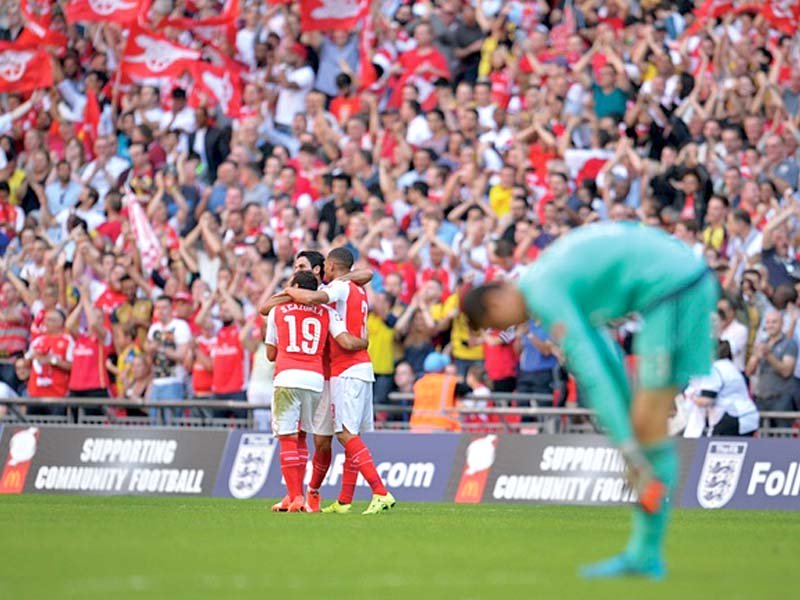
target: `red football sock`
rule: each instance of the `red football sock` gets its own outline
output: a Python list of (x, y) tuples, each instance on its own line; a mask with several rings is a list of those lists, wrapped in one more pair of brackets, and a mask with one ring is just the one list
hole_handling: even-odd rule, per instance
[(346, 455), (346, 457), (343, 468), (343, 472), (341, 488), (338, 500), (340, 504), (349, 504), (352, 502), (359, 472), (357, 468), (354, 467), (349, 456)]
[(311, 479), (309, 483), (309, 488), (313, 490), (319, 490), (331, 464), (331, 448), (327, 448), (322, 450), (316, 448), (312, 460), (313, 471)]
[(298, 457), (297, 459), (299, 480), (301, 485), (301, 490), (304, 482), (309, 455), (305, 432), (300, 432), (298, 436)]
[(288, 494), (291, 499), (302, 494), (302, 483), (299, 481), (296, 467), (297, 463), (297, 439), (289, 436), (283, 436), (279, 438), (280, 450), (280, 460), (281, 470), (287, 486)]
[(345, 446), (345, 454), (351, 461), (353, 465), (361, 474), (370, 486), (374, 495), (386, 495), (387, 491), (374, 465), (370, 452), (360, 437), (353, 437)]

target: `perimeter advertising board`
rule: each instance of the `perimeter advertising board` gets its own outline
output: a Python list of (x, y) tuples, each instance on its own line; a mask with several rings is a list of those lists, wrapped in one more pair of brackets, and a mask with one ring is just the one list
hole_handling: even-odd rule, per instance
[[(636, 493), (626, 484), (624, 463), (619, 452), (610, 446), (606, 438), (592, 435), (559, 435), (555, 436), (491, 435), (481, 436), (462, 436), (448, 489), (448, 498), (460, 503), (501, 502), (589, 505), (623, 505), (637, 502)], [(681, 440), (678, 448), (684, 461), (691, 461), (694, 442)]]
[[(399, 501), (442, 501), (446, 499), (446, 489), (460, 436), (456, 434), (423, 434), (382, 432), (363, 435), (364, 439), (370, 450), (378, 472)], [(280, 470), (277, 440), (268, 434), (240, 431), (232, 431), (222, 461), (214, 495), (244, 499), (281, 497), (286, 493)], [(320, 490), (322, 498), (334, 498), (338, 495), (343, 471), (344, 455), (340, 445), (334, 441), (331, 468)], [(355, 496), (355, 500), (369, 500), (371, 493), (365, 481), (359, 476)], [(312, 469), (309, 461), (306, 472), (306, 484), (310, 478)]]
[(0, 494), (47, 493), (87, 495), (204, 496), (211, 495), (228, 432), (153, 428), (75, 427), (6, 427), (0, 438), (0, 458), (2, 465), (0, 476)]
[(800, 442), (796, 439), (768, 439), (710, 438), (699, 440), (682, 498), (682, 506), (686, 507), (776, 510), (800, 510)]

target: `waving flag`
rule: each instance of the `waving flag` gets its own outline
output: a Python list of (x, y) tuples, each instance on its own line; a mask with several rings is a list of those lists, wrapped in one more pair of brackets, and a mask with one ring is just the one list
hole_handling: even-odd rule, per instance
[(800, 0), (770, 0), (762, 5), (760, 14), (775, 28), (788, 35), (792, 35), (796, 33), (800, 24)]
[(205, 95), (214, 104), (219, 105), (225, 115), (232, 118), (238, 118), (242, 104), (241, 91), (242, 87), (240, 73), (237, 69), (219, 67), (206, 62), (197, 62), (192, 67), (192, 75), (194, 83), (189, 100), (191, 106), (201, 106), (201, 95)]
[(191, 31), (203, 40), (211, 41), (218, 40), (220, 36), (226, 36), (230, 44), (235, 46), (236, 31), (236, 20), (240, 11), (239, 6), (239, 0), (227, 0), (221, 12), (216, 16), (200, 18), (180, 17), (174, 18), (168, 17), (159, 22), (159, 29), (168, 26)]
[(136, 240), (141, 257), (144, 272), (149, 273), (159, 266), (163, 255), (163, 250), (159, 239), (141, 204), (133, 194), (128, 194), (123, 199), (123, 204), (127, 207), (132, 231)]
[(359, 50), (359, 79), (360, 83), (363, 88), (369, 88), (377, 79), (377, 72), (372, 63), (371, 56), (376, 40), (376, 35), (374, 26), (373, 15), (368, 12), (365, 17), (363, 24), (359, 32), (358, 46)]
[(200, 51), (191, 49), (171, 41), (162, 35), (136, 27), (132, 27), (125, 48), (120, 65), (123, 81), (144, 82), (162, 79), (179, 77), (185, 70), (190, 69), (193, 62), (199, 60), (201, 56)]
[(45, 50), (21, 46), (15, 43), (0, 42), (0, 93), (20, 92), (46, 88), (53, 86), (53, 75), (51, 57)]
[(50, 28), (52, 19), (51, 4), (50, 0), (21, 0), (19, 7), (24, 19), (24, 27), (16, 42), (19, 46), (46, 46), (58, 48), (62, 50), (66, 48), (68, 41), (65, 35)]
[(361, 19), (367, 15), (369, 8), (368, 0), (300, 0), (301, 16), (301, 31), (355, 30), (356, 26)]
[(65, 12), (68, 22), (114, 22), (124, 26), (134, 22), (139, 14), (140, 4), (137, 0), (74, 0), (66, 6)]
[(563, 11), (562, 19), (560, 23), (552, 28), (549, 35), (554, 52), (561, 54), (567, 53), (567, 44), (569, 37), (575, 33), (576, 29), (576, 20), (571, 0), (566, 1)]

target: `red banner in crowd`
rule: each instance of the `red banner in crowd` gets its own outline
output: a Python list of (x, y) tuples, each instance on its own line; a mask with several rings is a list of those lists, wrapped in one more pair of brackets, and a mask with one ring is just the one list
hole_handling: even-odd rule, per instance
[(775, 28), (789, 35), (795, 34), (800, 24), (800, 0), (772, 0), (763, 4), (761, 8), (761, 15)]
[(20, 46), (37, 46), (41, 45), (65, 49), (68, 41), (65, 35), (50, 28), (52, 17), (50, 0), (21, 0), (20, 9), (25, 21), (23, 30), (17, 39), (16, 44)]
[(301, 14), (301, 27), (302, 31), (354, 30), (360, 20), (367, 15), (370, 3), (366, 0), (300, 0)]
[(185, 70), (190, 69), (193, 62), (199, 60), (201, 56), (200, 51), (194, 50), (176, 43), (157, 33), (134, 27), (130, 33), (125, 48), (120, 66), (123, 79), (130, 81), (147, 81), (166, 77), (173, 78), (180, 76)]
[(371, 60), (371, 53), (374, 47), (376, 38), (373, 15), (368, 12), (359, 33), (359, 77), (360, 85), (365, 89), (372, 85), (377, 79), (377, 74)]
[(44, 50), (30, 47), (22, 47), (17, 44), (5, 42), (0, 42), (0, 93), (19, 92), (35, 90), (49, 87), (53, 85), (53, 73), (50, 55)]
[(190, 104), (195, 107), (202, 105), (202, 95), (206, 96), (212, 105), (219, 105), (225, 115), (232, 118), (238, 117), (242, 106), (241, 89), (241, 80), (239, 71), (234, 68), (219, 67), (207, 62), (197, 62), (192, 65), (192, 75), (194, 82), (190, 98)]
[(225, 4), (219, 14), (215, 16), (199, 18), (188, 17), (168, 18), (161, 20), (158, 24), (159, 29), (169, 26), (191, 31), (203, 40), (212, 41), (217, 40), (221, 36), (225, 36), (231, 44), (235, 45), (236, 29), (236, 20), (240, 11), (239, 0), (226, 0)]
[(726, 14), (732, 12), (736, 14), (749, 13), (759, 14), (774, 28), (779, 30), (788, 35), (793, 35), (800, 25), (800, 0), (769, 0), (765, 2), (740, 1), (732, 0), (706, 0), (703, 4), (694, 11), (695, 20), (689, 28), (684, 32), (684, 36), (694, 35), (706, 26), (709, 20), (720, 18)]
[(137, 0), (75, 0), (66, 6), (65, 12), (68, 22), (113, 22), (124, 25), (134, 22), (139, 14), (140, 4)]
[(425, 112), (431, 110), (436, 107), (437, 99), (435, 93), (434, 82), (439, 78), (449, 78), (449, 67), (446, 59), (437, 49), (428, 49), (423, 52), (418, 48), (401, 54), (400, 63), (403, 68), (403, 74), (393, 83), (394, 89), (389, 101), (389, 108), (399, 108), (402, 102), (402, 96), (404, 85), (414, 85), (418, 91), (419, 102)]
[(554, 52), (561, 54), (566, 53), (568, 40), (570, 36), (574, 34), (576, 30), (576, 20), (571, 0), (568, 0), (565, 4), (561, 22), (552, 28), (549, 35), (551, 44)]

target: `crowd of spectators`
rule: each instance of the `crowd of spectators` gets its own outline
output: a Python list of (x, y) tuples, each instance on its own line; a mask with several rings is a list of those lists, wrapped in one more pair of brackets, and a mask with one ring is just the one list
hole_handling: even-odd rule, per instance
[[(451, 355), (454, 370), (487, 382), (496, 391), (535, 392), (566, 400), (560, 352), (534, 320), (518, 330), (471, 332), (459, 310), (459, 295), (469, 286), (499, 278), (516, 278), (549, 244), (575, 227), (601, 221), (633, 220), (666, 230), (694, 248), (719, 275), (725, 294), (719, 305), (720, 332), (763, 408), (791, 408), (798, 397), (797, 322), (800, 108), (800, 43), (750, 12), (730, 13), (692, 28), (694, 3), (651, 0), (599, 1), (443, 0), (373, 2), (374, 41), (365, 55), (357, 31), (301, 32), (298, 5), (242, 1), (235, 44), (221, 47), (246, 67), (240, 116), (228, 119), (208, 98), (193, 99), (184, 77), (167, 86), (115, 86), (123, 37), (117, 24), (62, 24), (70, 44), (54, 57), (56, 85), (29, 95), (5, 94), (0, 126), (0, 394), (28, 396), (105, 395), (158, 399), (193, 397), (241, 399), (267, 375), (258, 305), (286, 281), (298, 252), (348, 246), (361, 267), (374, 269), (368, 326), (376, 377), (375, 400), (383, 403), (392, 389), (410, 390), (431, 351)], [(14, 40), (24, 23), (7, 1), (0, 22), (0, 38)], [(160, 257), (153, 269), (148, 266), (137, 218), (155, 235)], [(98, 96), (101, 114), (96, 139), (85, 128), (88, 92)], [(174, 12), (189, 16), (222, 3), (177, 1)], [(190, 31), (167, 30), (164, 34), (189, 46), (203, 45)], [(618, 331), (624, 347), (636, 322)], [(54, 3), (55, 24), (64, 2)]]

